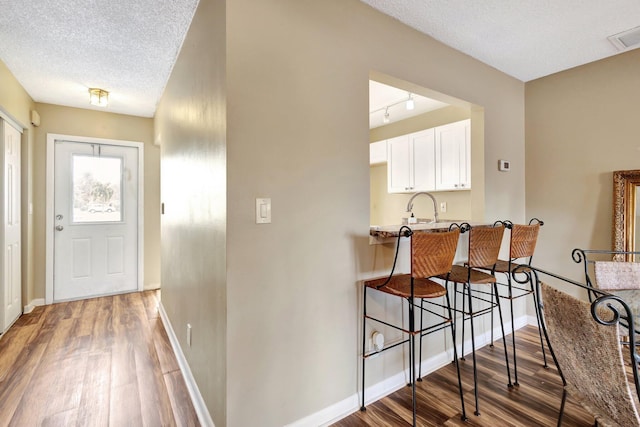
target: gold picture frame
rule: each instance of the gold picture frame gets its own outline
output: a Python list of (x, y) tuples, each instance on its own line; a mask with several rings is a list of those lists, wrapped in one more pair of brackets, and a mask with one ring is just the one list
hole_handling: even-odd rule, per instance
[[(633, 251), (637, 248), (635, 246), (636, 212), (636, 196), (638, 187), (640, 187), (640, 170), (628, 170), (624, 171), (614, 171), (613, 177), (613, 251)], [(634, 254), (629, 254), (625, 256), (618, 256), (619, 260), (630, 261), (634, 261)]]

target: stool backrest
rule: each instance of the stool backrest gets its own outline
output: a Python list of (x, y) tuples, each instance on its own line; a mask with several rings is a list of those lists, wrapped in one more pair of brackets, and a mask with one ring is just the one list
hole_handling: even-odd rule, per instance
[(460, 229), (456, 228), (452, 230), (444, 232), (414, 232), (411, 237), (411, 275), (415, 278), (426, 278), (443, 274), (450, 272), (454, 259), (460, 233)]
[(536, 224), (527, 225), (513, 224), (511, 229), (510, 250), (510, 259), (515, 259), (531, 257), (533, 256), (541, 223), (534, 223)]
[(502, 241), (505, 228), (503, 224), (498, 224), (500, 225), (472, 227), (469, 236), (469, 253), (467, 265), (471, 268), (492, 267), (496, 264), (498, 257)]

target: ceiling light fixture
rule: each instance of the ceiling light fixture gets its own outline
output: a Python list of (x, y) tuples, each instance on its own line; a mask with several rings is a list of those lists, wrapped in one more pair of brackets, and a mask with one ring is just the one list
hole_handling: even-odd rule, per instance
[(413, 110), (415, 107), (413, 96), (411, 93), (408, 93), (408, 98), (406, 102), (406, 109), (409, 110)]
[(89, 88), (90, 100), (90, 104), (95, 106), (106, 107), (108, 104), (108, 99), (109, 93), (105, 90), (97, 88)]
[(405, 104), (405, 108), (408, 110), (413, 110), (415, 107), (415, 102), (412, 93), (408, 92), (408, 97), (393, 103), (381, 107), (374, 110), (370, 111), (370, 115), (383, 111), (384, 111), (383, 119), (382, 120), (384, 125), (390, 123), (390, 119), (389, 108), (397, 106), (401, 104)]

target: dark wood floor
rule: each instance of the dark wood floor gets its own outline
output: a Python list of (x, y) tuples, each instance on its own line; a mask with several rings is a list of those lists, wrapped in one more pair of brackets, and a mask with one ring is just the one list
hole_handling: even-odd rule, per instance
[[(461, 364), (465, 402), (469, 420), (463, 423), (460, 418), (460, 402), (458, 394), (455, 366), (451, 364), (425, 377), (423, 381), (418, 383), (418, 425), (425, 426), (555, 426), (562, 396), (562, 384), (551, 358), (549, 361), (550, 369), (543, 368), (537, 328), (528, 326), (516, 332), (518, 351), (518, 378), (520, 386), (511, 390), (506, 387), (507, 381), (502, 345), (497, 342), (494, 348), (485, 347), (477, 352), (479, 373), (480, 407), (481, 416), (473, 416), (474, 408), (472, 370), (472, 361), (470, 355)], [(334, 427), (373, 426), (400, 426), (411, 425), (411, 389), (406, 387), (368, 406), (365, 412), (359, 411), (336, 423)], [(569, 397), (565, 411), (563, 427), (594, 426), (594, 419)]]
[(157, 292), (150, 291), (38, 307), (31, 313), (21, 317), (0, 340), (0, 426), (199, 426), (198, 420), (157, 310)]

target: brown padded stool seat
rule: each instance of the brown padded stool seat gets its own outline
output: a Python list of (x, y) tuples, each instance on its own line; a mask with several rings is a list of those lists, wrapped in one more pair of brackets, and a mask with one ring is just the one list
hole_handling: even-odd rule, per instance
[(488, 284), (496, 282), (495, 276), (473, 269), (469, 269), (468, 267), (457, 265), (453, 265), (451, 272), (448, 276), (446, 275), (441, 275), (440, 277), (445, 280), (447, 279), (452, 282), (463, 283), (468, 280), (472, 283), (477, 284)]
[[(371, 279), (364, 282), (365, 287), (375, 288), (379, 291), (406, 298), (411, 298), (411, 274), (405, 274), (392, 277), (388, 284), (379, 288), (389, 277), (385, 277), (376, 279)], [(414, 298), (435, 298), (445, 296), (447, 292), (445, 287), (431, 280), (423, 278), (414, 278)]]
[[(502, 260), (498, 260), (496, 263), (495, 268), (495, 272), (504, 273), (510, 272), (509, 271), (509, 261)], [(521, 264), (513, 263), (512, 261), (511, 266), (511, 270), (512, 272), (516, 270), (517, 268), (521, 266)], [(530, 268), (526, 267), (522, 267), (518, 272), (522, 272), (523, 273), (531, 271)]]

